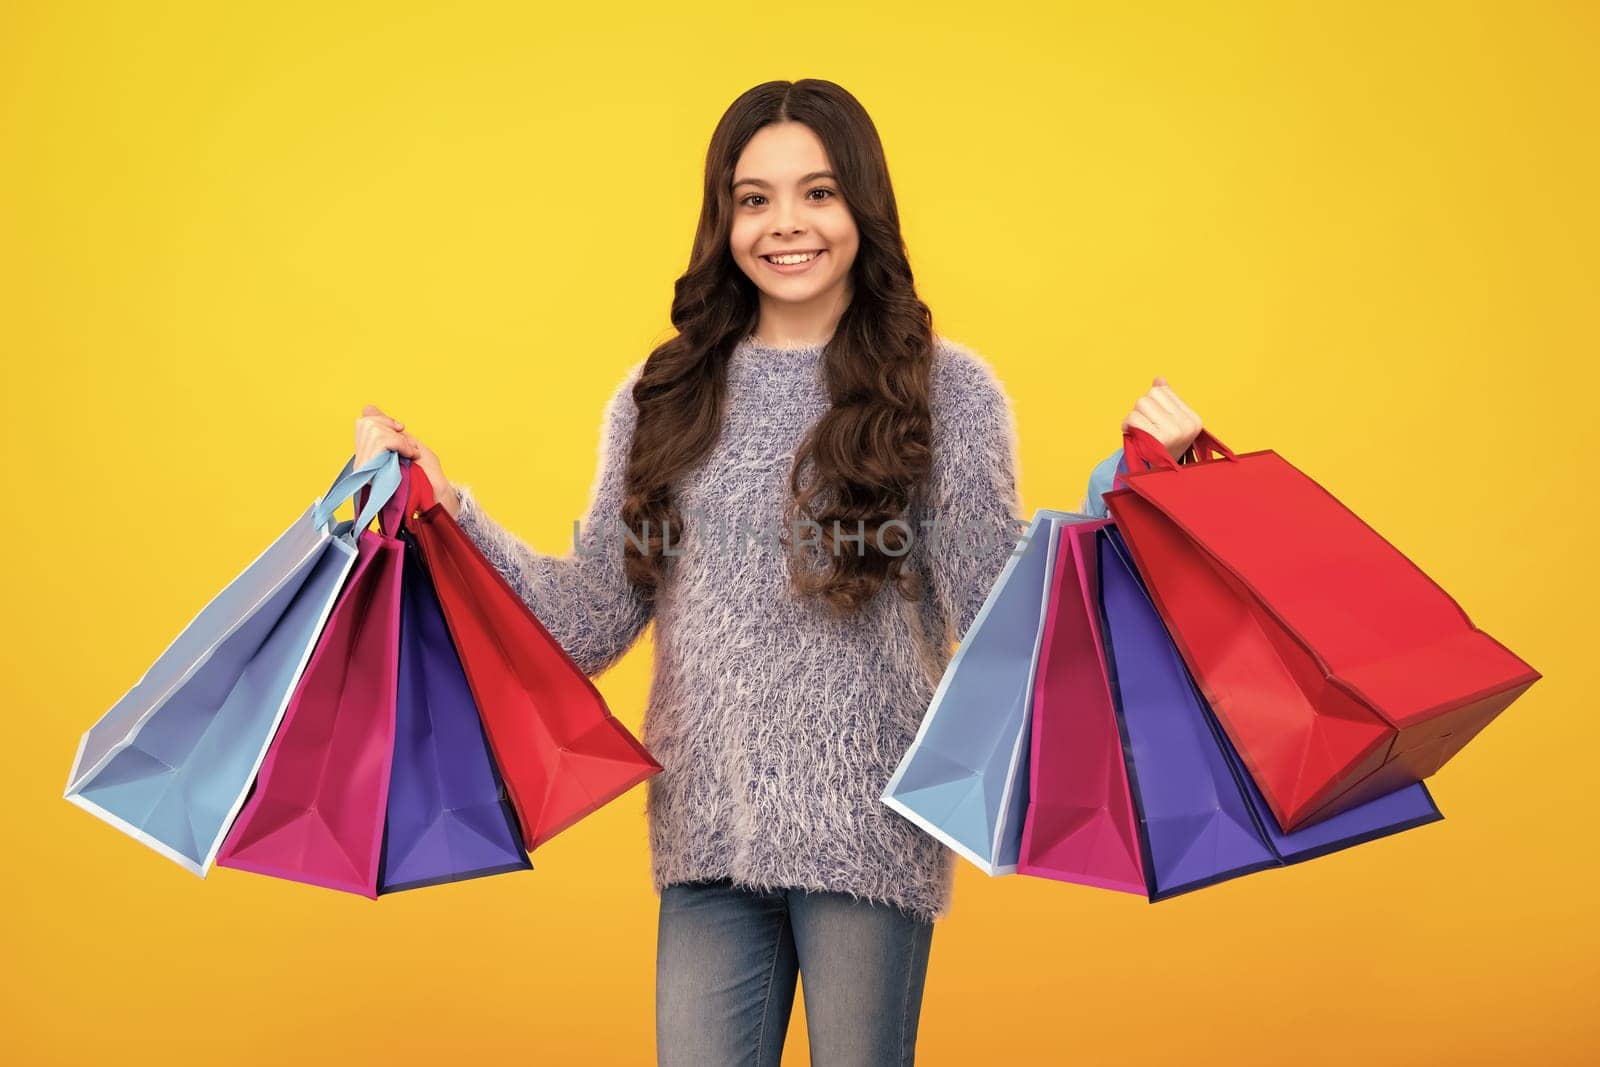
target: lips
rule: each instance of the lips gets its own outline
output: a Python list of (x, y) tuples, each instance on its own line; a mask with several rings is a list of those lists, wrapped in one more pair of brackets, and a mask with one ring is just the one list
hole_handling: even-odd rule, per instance
[[(765, 254), (758, 257), (772, 270), (781, 274), (793, 274), (802, 273), (813, 267), (827, 251), (825, 248), (818, 250), (797, 250), (786, 252)], [(767, 256), (774, 255), (787, 255), (804, 254), (811, 252), (811, 258), (796, 264), (781, 264), (775, 263)]]

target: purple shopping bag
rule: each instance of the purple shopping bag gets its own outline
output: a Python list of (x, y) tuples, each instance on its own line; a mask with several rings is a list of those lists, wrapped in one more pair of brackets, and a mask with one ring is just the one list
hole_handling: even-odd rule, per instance
[(1146, 590), (1118, 530), (1109, 523), (1097, 531), (1100, 622), (1116, 717), (1127, 761), (1129, 783), (1139, 823), (1140, 845), (1149, 899), (1154, 901), (1263, 869), (1298, 862), (1443, 818), (1424, 785), (1416, 782), (1295, 832), (1283, 833), (1198, 690)]
[(396, 725), (379, 880), (380, 894), (532, 868), (503, 782), (492, 757), (472, 694), (419, 548), (409, 530), (401, 528), (404, 553)]

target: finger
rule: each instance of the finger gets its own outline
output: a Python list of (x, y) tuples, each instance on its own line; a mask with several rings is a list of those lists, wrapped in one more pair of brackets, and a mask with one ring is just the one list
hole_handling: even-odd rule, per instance
[(401, 456), (414, 461), (421, 459), (422, 448), (415, 438), (408, 434), (384, 431), (383, 443), (382, 447), (395, 452)]
[(1143, 414), (1149, 422), (1159, 429), (1154, 432), (1165, 441), (1176, 429), (1174, 416), (1152, 397), (1146, 396), (1140, 398), (1135, 405), (1135, 411)]
[(1183, 416), (1180, 410), (1169, 395), (1170, 391), (1162, 388), (1153, 386), (1146, 396), (1158, 405), (1175, 421), (1181, 420)]
[(403, 430), (403, 423), (387, 415), (377, 405), (369, 404), (363, 408), (362, 418), (373, 418), (379, 420), (390, 428), (396, 430)]
[(374, 427), (371, 434), (363, 443), (363, 448), (369, 457), (374, 456), (383, 451), (393, 451), (408, 458), (417, 459), (420, 453), (415, 439), (407, 435), (380, 428)]
[(1168, 389), (1152, 390), (1164, 399), (1173, 428), (1174, 444), (1178, 441), (1188, 442), (1198, 435), (1202, 427), (1199, 416), (1186, 406)]
[(1130, 426), (1144, 431), (1159, 439), (1159, 429), (1144, 412), (1136, 409), (1125, 419), (1125, 426)]
[(403, 430), (403, 426), (399, 423), (386, 417), (365, 416), (357, 420), (357, 431), (358, 437), (362, 434), (368, 433), (399, 432)]
[(381, 450), (386, 446), (382, 443), (388, 435), (392, 435), (394, 431), (382, 424), (370, 418), (365, 418), (358, 424), (357, 439), (371, 454)]
[(1160, 391), (1175, 403), (1180, 413), (1193, 417), (1198, 421), (1198, 416), (1171, 387), (1169, 380), (1160, 374), (1153, 378), (1153, 385), (1152, 392)]
[(1170, 400), (1179, 414), (1185, 417), (1193, 419), (1198, 425), (1200, 418), (1196, 412), (1184, 402), (1180, 396), (1168, 385), (1164, 383), (1160, 388), (1160, 392)]

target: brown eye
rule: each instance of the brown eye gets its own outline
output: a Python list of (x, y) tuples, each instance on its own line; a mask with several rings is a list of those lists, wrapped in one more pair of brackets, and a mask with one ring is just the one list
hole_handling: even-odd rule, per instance
[(837, 195), (830, 189), (820, 187), (810, 191), (814, 193), (819, 192), (826, 193), (830, 197)]
[(740, 200), (740, 204), (747, 204), (752, 199), (764, 199), (758, 194), (750, 194)]

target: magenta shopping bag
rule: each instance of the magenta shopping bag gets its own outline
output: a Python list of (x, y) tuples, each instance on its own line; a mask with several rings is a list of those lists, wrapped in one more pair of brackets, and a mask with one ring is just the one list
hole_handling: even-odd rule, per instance
[(380, 513), (380, 532), (359, 531), (357, 559), (267, 753), (249, 797), (225, 839), (217, 864), (375, 897), (394, 742), (404, 548), (397, 535), (412, 468), (405, 463), (400, 486)]

